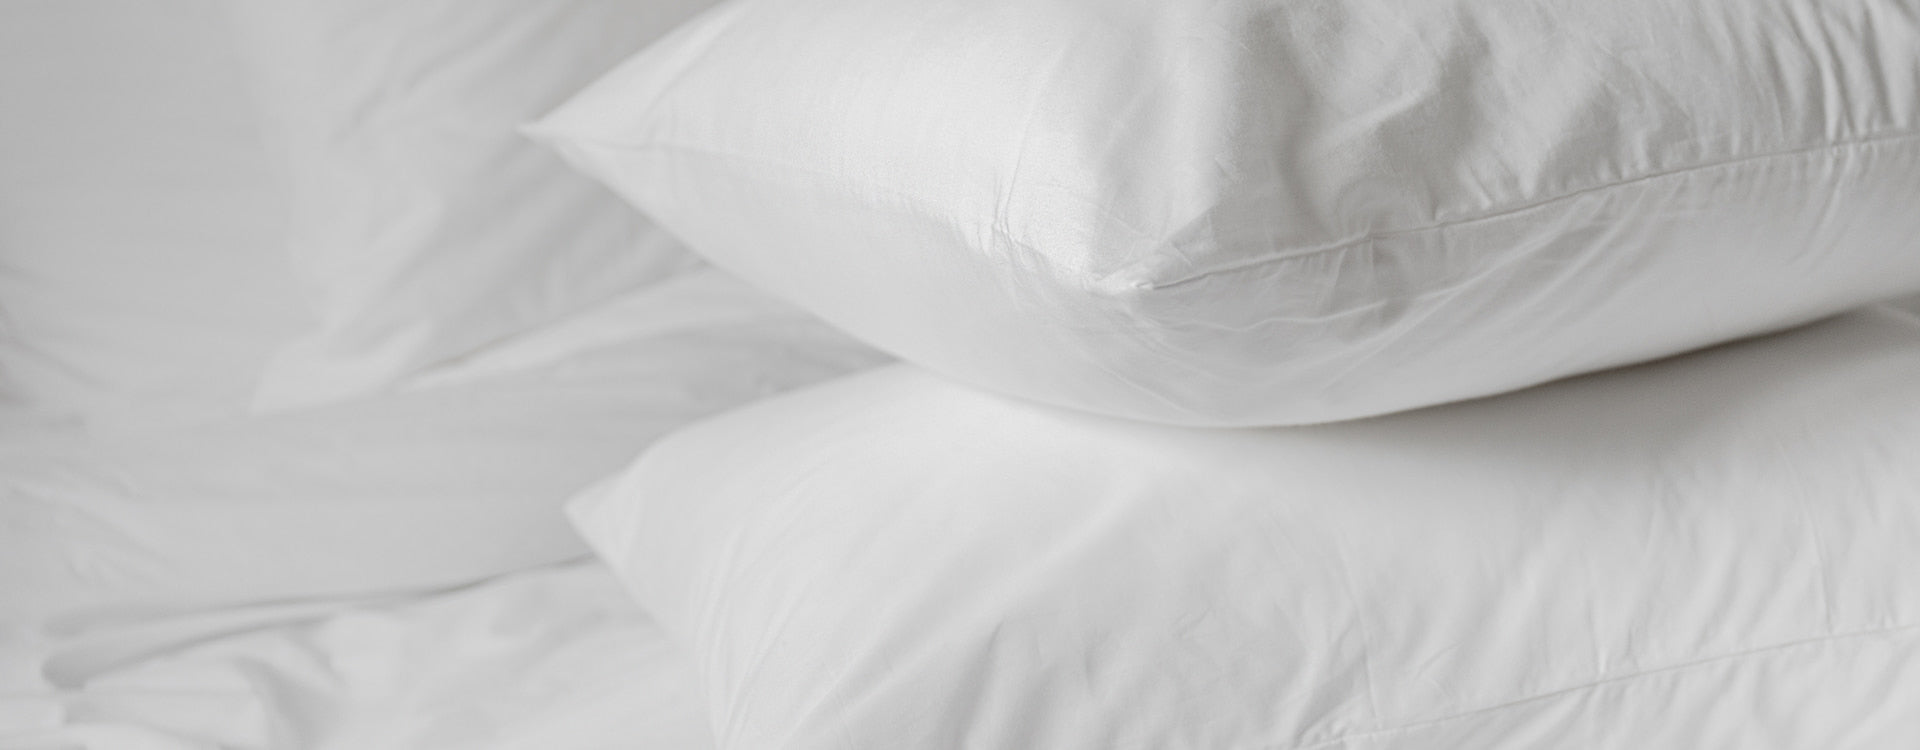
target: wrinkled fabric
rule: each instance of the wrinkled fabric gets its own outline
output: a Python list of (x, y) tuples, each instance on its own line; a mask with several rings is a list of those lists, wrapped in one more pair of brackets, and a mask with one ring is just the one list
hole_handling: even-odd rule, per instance
[[(243, 413), (270, 352), (304, 323), (295, 285), (278, 248), (284, 213), (233, 40), (217, 0), (14, 0), (0, 4), (0, 254), (0, 411), (19, 408), (77, 428), (191, 422)], [(0, 440), (24, 432), (0, 416)]]
[(688, 263), (687, 253), (659, 228), (519, 134), (517, 128), (710, 3), (706, 0), (632, 2), (493, 0), (482, 2), (247, 0), (228, 3), (260, 97), (270, 143), (285, 165), (290, 224), (284, 253), (310, 294), (318, 326), (308, 335), (285, 345), (262, 376), (253, 405), (263, 411), (319, 404), (390, 389), (411, 375), (668, 277)]
[[(653, 676), (628, 648), (656, 648), (628, 611), (606, 611), (618, 594), (597, 571), (593, 582), (493, 586), (486, 593), (439, 595), (436, 591), (585, 555), (559, 508), (567, 497), (625, 463), (651, 440), (703, 415), (879, 364), (886, 358), (799, 311), (705, 268), (650, 291), (452, 364), (416, 389), (306, 410), (101, 434), (37, 430), (0, 439), (0, 749), (259, 748), (572, 748), (600, 750), (654, 737), (663, 749), (701, 747), (671, 739), (702, 725), (685, 711), (664, 715), (649, 707), (684, 705), (694, 693), (681, 676)], [(621, 733), (656, 723), (663, 733), (628, 738)]]
[(563, 499), (626, 462), (652, 440), (700, 417), (788, 390), (875, 366), (886, 358), (812, 318), (708, 269), (672, 283), (656, 299), (684, 301), (677, 314), (626, 318), (631, 309), (615, 306), (577, 320), (582, 330), (557, 329), (443, 372), (436, 386), (279, 414), (100, 436), (51, 434), (0, 441), (0, 626), (78, 631), (89, 622), (305, 597), (358, 595), (454, 584), (584, 553), (557, 510)]
[(1768, 3), (1345, 0), (1307, 3), (1278, 0), (745, 0), (714, 11), (632, 59), (543, 121), (543, 136), (714, 261), (909, 360), (992, 391), (1114, 415), (1193, 425), (1296, 424), (1354, 418), (1494, 393), (1780, 328), (1920, 288), (1920, 30), (1915, 0), (1796, 0)]
[(577, 563), (522, 572), (463, 588), (370, 599), (255, 605), (122, 624), (61, 645), (31, 681), (9, 680), (0, 699), (0, 747), (201, 750), (573, 750), (698, 750), (712, 746), (684, 658), (599, 565)]
[(1884, 307), (1751, 342), (1484, 400), (1329, 426), (1232, 430), (1175, 428), (1102, 418), (982, 394), (902, 365), (755, 404), (683, 430), (571, 506), (577, 526), (661, 623), (693, 653), (721, 747), (832, 750), (915, 748), (1231, 749), (1832, 748), (1888, 750), (1920, 738), (1920, 432), (1920, 317)]

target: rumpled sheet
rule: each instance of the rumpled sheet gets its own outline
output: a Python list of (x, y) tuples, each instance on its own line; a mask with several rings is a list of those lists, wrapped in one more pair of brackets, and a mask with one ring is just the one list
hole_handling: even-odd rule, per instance
[(91, 634), (47, 658), (40, 675), (8, 674), (0, 703), (0, 748), (136, 750), (236, 749), (395, 750), (540, 748), (544, 750), (700, 750), (711, 746), (691, 673), (683, 659), (597, 562), (576, 562), (503, 576), (483, 583), (439, 592), (371, 599), (259, 605), (147, 620)]
[(190, 748), (697, 748), (682, 700), (699, 692), (674, 668), (655, 669), (664, 648), (596, 568), (515, 576), (454, 593), (446, 589), (581, 558), (587, 552), (558, 511), (564, 499), (628, 461), (655, 438), (705, 414), (881, 363), (885, 358), (810, 318), (766, 301), (724, 277), (695, 275), (666, 288), (684, 308), (656, 299), (609, 305), (553, 331), (451, 364), (431, 383), (414, 390), (315, 409), (140, 430), (65, 429), (13, 414), (0, 441), (0, 748)]
[[(0, 3), (0, 410), (31, 410), (76, 426), (129, 426), (202, 420), (244, 412), (259, 369), (279, 343), (307, 325), (307, 312), (280, 245), (285, 209), (219, 0), (9, 0)], [(17, 421), (0, 414), (0, 440), (25, 432)]]

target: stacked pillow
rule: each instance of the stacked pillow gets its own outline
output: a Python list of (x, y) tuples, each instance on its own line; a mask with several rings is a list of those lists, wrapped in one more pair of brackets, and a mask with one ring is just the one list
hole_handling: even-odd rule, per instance
[(901, 357), (991, 391), (1112, 415), (1192, 425), (1300, 424), (1361, 417), (1490, 394), (1794, 325), (1920, 285), (1920, 27), (1912, 0), (1794, 0), (1757, 6), (1680, 0), (1438, 2), (1229, 0), (740, 0), (703, 17), (630, 60), (541, 123), (544, 137), (716, 263)]
[(821, 749), (929, 747), (1166, 748), (1891, 747), (1920, 731), (1920, 579), (1920, 474), (1920, 320), (1886, 307), (1785, 335), (1475, 402), (1438, 406), (1778, 330), (1920, 287), (1920, 5), (1910, 0), (1789, 0), (1760, 4), (1547, 0), (734, 0), (679, 28), (543, 119), (533, 130), (713, 262), (946, 379), (906, 365), (758, 404), (680, 431), (574, 504), (576, 525), (642, 601), (694, 651), (722, 747)]

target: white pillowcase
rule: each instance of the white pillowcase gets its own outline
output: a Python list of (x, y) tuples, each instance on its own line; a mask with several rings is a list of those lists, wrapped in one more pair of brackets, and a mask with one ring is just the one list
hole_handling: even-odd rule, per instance
[(653, 612), (693, 650), (722, 747), (794, 750), (928, 748), (1478, 748), (1896, 748), (1920, 731), (1920, 508), (1920, 318), (1884, 307), (1758, 341), (1481, 401), (1332, 426), (1204, 431), (1107, 419), (1001, 399), (898, 366), (746, 407), (666, 437), (627, 473), (575, 501), (575, 524)]
[(910, 360), (995, 391), (1117, 415), (1186, 424), (1245, 425), (1321, 422), (1480, 396), (1806, 321), (1920, 285), (1920, 27), (1912, 0), (1789, 0), (1761, 5), (1680, 0), (1452, 0), (1422, 4), (1378, 0), (742, 0), (710, 13), (597, 83), (540, 125), (556, 146), (719, 264)]
[(283, 350), (261, 384), (256, 405), (267, 409), (316, 403), (384, 389), (423, 369), (666, 276), (687, 263), (687, 256), (659, 229), (519, 133), (517, 128), (713, 0), (484, 0), (455, 3), (406, 0), (237, 0), (231, 3), (288, 165), (292, 197), (291, 258), (316, 298), (320, 330)]

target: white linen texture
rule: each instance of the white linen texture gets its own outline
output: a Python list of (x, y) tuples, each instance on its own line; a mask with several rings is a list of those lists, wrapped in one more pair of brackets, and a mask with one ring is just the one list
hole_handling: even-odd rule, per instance
[(1114, 420), (983, 394), (901, 365), (780, 397), (692, 426), (660, 442), (626, 474), (575, 501), (575, 523), (666, 629), (691, 648), (721, 749), (841, 750), (902, 748), (1496, 750), (1547, 748), (1898, 748), (1920, 730), (1920, 465), (1920, 318), (1884, 307), (1773, 337), (1494, 398), (1362, 421), (1302, 428), (1192, 429)]
[(290, 204), (288, 257), (312, 297), (318, 328), (284, 347), (262, 378), (254, 403), (260, 411), (310, 405), (391, 389), (416, 373), (551, 322), (684, 269), (690, 258), (667, 234), (519, 133), (518, 128), (703, 7), (711, 0), (487, 0), (453, 3), (431, 0), (229, 0), (256, 79), (273, 146), (283, 157)]
[(630, 60), (541, 122), (543, 136), (713, 261), (908, 360), (989, 390), (1106, 414), (1190, 425), (1298, 424), (1361, 417), (1490, 394), (1782, 328), (1920, 287), (1920, 5), (1913, 0), (1787, 0), (1760, 4), (1654, 0), (1337, 0), (739, 0), (708, 13)]
[(0, 439), (29, 430), (25, 423), (95, 428), (174, 423), (244, 413), (267, 357), (306, 321), (281, 250), (282, 202), (241, 64), (219, 0), (12, 0), (0, 4)]
[[(1911, 750), (1920, 716), (1920, 296), (1782, 333), (1764, 333), (1920, 286), (1920, 0), (1780, 0), (1743, 6), (1663, 0), (1215, 0), (5, 0), (0, 28), (0, 750), (900, 750), (904, 748)], [(1600, 374), (1583, 373), (1743, 337), (1749, 340)]]
[[(614, 732), (651, 725), (672, 737), (702, 727), (682, 673), (630, 652), (600, 653), (592, 671), (578, 669), (594, 652), (641, 640), (650, 651), (670, 649), (636, 610), (608, 623), (605, 596), (573, 599), (572, 587), (500, 597), (448, 589), (582, 557), (588, 552), (559, 509), (568, 497), (623, 465), (652, 440), (704, 415), (879, 364), (886, 358), (801, 312), (706, 267), (435, 376), (428, 386), (305, 409), (109, 435), (43, 434), (0, 440), (0, 748), (326, 750), (620, 747), (647, 740)], [(534, 610), (526, 602), (545, 596), (563, 600)], [(662, 748), (697, 747), (664, 738)]]

